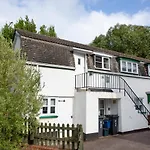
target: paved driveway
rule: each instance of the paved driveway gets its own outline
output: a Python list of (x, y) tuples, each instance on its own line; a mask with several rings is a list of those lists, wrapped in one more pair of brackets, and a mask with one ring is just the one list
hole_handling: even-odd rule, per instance
[(143, 131), (145, 132), (140, 132), (128, 134), (122, 135), (110, 136), (102, 138), (100, 138), (97, 140), (86, 142), (84, 144), (84, 150), (150, 150), (150, 131)]

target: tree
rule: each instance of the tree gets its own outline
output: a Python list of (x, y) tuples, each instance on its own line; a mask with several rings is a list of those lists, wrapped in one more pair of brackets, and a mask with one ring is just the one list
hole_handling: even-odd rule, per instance
[[(92, 45), (109, 49), (116, 51), (134, 55), (146, 58), (150, 58), (150, 27), (141, 26), (131, 25), (120, 25), (118, 24), (113, 27), (112, 27), (107, 31), (106, 36), (104, 34), (102, 37), (102, 35), (97, 38), (94, 39), (92, 43)], [(105, 42), (102, 42), (103, 41)]]
[(7, 24), (7, 22), (2, 29), (1, 32), (4, 38), (10, 43), (13, 37), (14, 30), (11, 26), (12, 23)]
[(39, 34), (46, 35), (52, 37), (57, 37), (57, 34), (56, 34), (54, 26), (50, 26), (48, 29), (45, 25), (42, 25), (40, 28)]
[(100, 35), (95, 37), (94, 41), (92, 41), (94, 42), (89, 45), (94, 46), (104, 48), (107, 46), (107, 41), (105, 35), (101, 35), (103, 34)]
[[(37, 33), (36, 24), (35, 23), (33, 19), (30, 20), (28, 16), (25, 16), (24, 20), (23, 18), (18, 19), (18, 21), (15, 21), (17, 22), (13, 24), (15, 25), (12, 25), (12, 21), (10, 24), (6, 23), (1, 30), (1, 32), (4, 37), (5, 38), (6, 38), (9, 43), (11, 43), (13, 38), (14, 31), (16, 28), (25, 30), (35, 33)], [(40, 31), (38, 33), (41, 34), (53, 37), (57, 37), (57, 34), (56, 34), (54, 26), (50, 26), (48, 29), (45, 25), (43, 25), (40, 27)]]
[(9, 43), (7, 43), (5, 39), (1, 36), (0, 37), (0, 54), (1, 52), (0, 59), (0, 105), (0, 149), (3, 150), (19, 150), (20, 143), (22, 142), (22, 133), (25, 129), (25, 121), (24, 123), (26, 116), (29, 120), (29, 117), (32, 124), (33, 124), (37, 123), (35, 119), (37, 116), (41, 106), (41, 97), (38, 95), (40, 90), (40, 74), (32, 67), (27, 67), (25, 64), (26, 60), (23, 54), (22, 56), (19, 51), (14, 51), (10, 48)]
[(25, 16), (25, 19), (20, 18), (17, 22), (17, 23), (14, 24), (14, 28), (17, 28), (25, 30), (36, 33), (37, 32), (36, 29), (36, 24), (35, 24), (33, 19), (30, 21), (28, 16)]

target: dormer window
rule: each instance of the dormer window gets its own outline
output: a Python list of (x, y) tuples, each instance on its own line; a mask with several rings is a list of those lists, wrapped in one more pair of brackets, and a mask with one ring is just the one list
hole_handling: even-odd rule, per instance
[(110, 58), (109, 57), (105, 57), (97, 55), (95, 55), (95, 64), (96, 68), (103, 69), (110, 70)]
[(130, 73), (134, 74), (138, 74), (138, 63), (133, 61), (127, 60), (121, 60), (120, 63), (120, 68), (121, 72)]

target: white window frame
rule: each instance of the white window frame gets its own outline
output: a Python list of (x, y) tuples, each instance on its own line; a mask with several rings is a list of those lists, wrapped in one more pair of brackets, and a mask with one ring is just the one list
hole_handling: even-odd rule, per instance
[[(139, 63), (125, 60), (120, 60), (120, 68), (121, 72), (129, 73), (134, 74), (138, 74), (139, 72), (138, 68), (138, 64)], [(122, 67), (123, 67), (122, 63), (125, 62), (126, 64), (126, 71), (124, 71)], [(131, 63), (131, 72), (128, 71), (128, 63)], [(133, 64), (136, 64), (136, 72), (132, 71), (135, 70), (133, 68)]]
[[(42, 99), (48, 99), (48, 105), (44, 105), (43, 103), (43, 106), (42, 106), (40, 115), (44, 116), (51, 115), (56, 115), (57, 113), (57, 109), (56, 111), (57, 105), (57, 99), (52, 97), (45, 97)], [(43, 113), (43, 107), (44, 107), (47, 106), (48, 107), (47, 112), (48, 113)], [(51, 105), (51, 99), (55, 99), (55, 105)], [(55, 113), (51, 113), (51, 107), (55, 107)]]
[[(46, 100), (47, 100), (47, 104), (44, 104), (44, 101), (43, 102), (43, 104), (41, 112), (43, 115), (48, 114), (48, 102), (48, 98), (44, 97), (43, 100)], [(47, 113), (43, 113), (43, 107), (46, 107), (47, 109)]]
[[(108, 57), (103, 56), (99, 55), (95, 55), (94, 60), (94, 62), (95, 68), (99, 69), (110, 70), (110, 58)], [(101, 68), (96, 66), (96, 57), (101, 57), (102, 59), (102, 67)], [(108, 68), (105, 68), (104, 65), (104, 59), (108, 59)]]
[[(50, 105), (49, 110), (51, 115), (52, 114), (56, 114), (56, 98), (50, 98)], [(55, 108), (55, 112), (53, 113), (51, 111), (51, 107), (54, 107)], [(54, 104), (51, 104), (51, 100), (54, 100), (55, 101)]]

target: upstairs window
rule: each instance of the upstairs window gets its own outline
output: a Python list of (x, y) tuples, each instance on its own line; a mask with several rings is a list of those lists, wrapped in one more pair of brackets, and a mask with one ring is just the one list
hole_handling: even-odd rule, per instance
[(106, 57), (95, 55), (95, 64), (96, 68), (104, 69), (109, 70), (110, 70), (110, 58), (108, 57)]
[(123, 60), (122, 59), (120, 63), (121, 71), (122, 72), (130, 73), (137, 74), (138, 74), (138, 63), (130, 61)]

